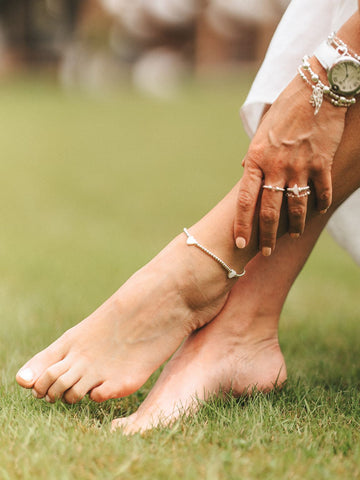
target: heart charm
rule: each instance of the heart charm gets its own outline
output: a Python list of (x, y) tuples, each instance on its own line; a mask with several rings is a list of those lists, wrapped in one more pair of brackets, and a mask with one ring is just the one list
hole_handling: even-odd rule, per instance
[(235, 270), (231, 269), (228, 273), (228, 278), (231, 279), (237, 276), (237, 274)]
[(197, 243), (196, 239), (192, 236), (189, 236), (187, 239), (187, 245), (196, 245)]

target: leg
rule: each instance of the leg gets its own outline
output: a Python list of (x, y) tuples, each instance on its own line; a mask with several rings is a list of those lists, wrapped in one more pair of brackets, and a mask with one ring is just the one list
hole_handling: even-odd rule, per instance
[(283, 383), (286, 379), (286, 367), (278, 342), (278, 324), (284, 301), (290, 288), (312, 249), (326, 221), (323, 217), (317, 217), (308, 227), (300, 240), (296, 241), (287, 236), (279, 239), (274, 254), (267, 258), (259, 254), (247, 265), (247, 276), (239, 280), (232, 290), (224, 308), (215, 319), (203, 328), (191, 334), (165, 367), (154, 387), (138, 410), (130, 417), (114, 420), (113, 428), (121, 427), (126, 435), (152, 428), (158, 424), (169, 425), (180, 415), (193, 412), (199, 407), (199, 400), (205, 400), (211, 395), (216, 395), (220, 392), (230, 392), (237, 396), (255, 389), (266, 392)]
[[(154, 371), (174, 352), (185, 337), (214, 317), (223, 306), (227, 295), (236, 280), (229, 280), (224, 270), (216, 262), (194, 247), (186, 246), (186, 235), (182, 233), (146, 266), (130, 278), (116, 293), (88, 318), (67, 332), (49, 347), (29, 361), (18, 374), (17, 379), (21, 386), (34, 389), (34, 394), (39, 398), (46, 396), (50, 402), (64, 395), (65, 401), (76, 402), (91, 390), (91, 398), (98, 401), (130, 394), (140, 387)], [(233, 247), (231, 219), (235, 189), (200, 222), (190, 230), (197, 238), (231, 265), (240, 270), (256, 249), (255, 242), (244, 255)]]
[[(287, 235), (278, 240), (276, 251), (269, 259), (258, 255), (247, 265), (247, 276), (239, 280), (231, 292), (224, 308), (214, 320), (202, 329), (189, 336), (164, 369), (153, 389), (136, 413), (127, 418), (114, 420), (113, 428), (121, 427), (126, 434), (144, 431), (159, 424), (170, 424), (181, 414), (195, 411), (199, 404), (197, 400), (204, 400), (210, 395), (231, 391), (235, 395), (240, 395), (255, 388), (266, 392), (276, 385), (280, 386), (286, 380), (286, 366), (279, 347), (277, 331), (279, 318), (286, 296), (314, 246), (330, 215), (345, 198), (345, 186), (349, 180), (341, 178), (337, 161), (334, 170), (334, 187), (337, 186), (335, 203), (328, 215), (315, 217), (309, 220), (304, 234), (300, 240), (294, 241)], [(355, 136), (356, 114), (349, 121), (337, 159), (349, 156), (360, 159), (360, 147)], [(354, 174), (354, 170), (349, 169), (350, 174)]]
[[(53, 344), (28, 362), (18, 374), (17, 379), (21, 386), (34, 389), (36, 396), (41, 397), (46, 396), (49, 402), (63, 395), (66, 401), (75, 402), (91, 390), (91, 398), (98, 401), (130, 394), (140, 387), (153, 371), (165, 361), (177, 348), (185, 336), (207, 323), (220, 312), (235, 281), (227, 279), (223, 269), (214, 261), (194, 247), (187, 247), (183, 233), (172, 242), (146, 266), (129, 279), (111, 298), (89, 317), (61, 337)], [(257, 254), (256, 231), (246, 250), (236, 250), (233, 239), (233, 223), (236, 195), (236, 186), (216, 207), (191, 229), (192, 234), (202, 243), (239, 271)], [(360, 173), (358, 168), (359, 148), (356, 136), (356, 116), (360, 115), (357, 104), (348, 115), (349, 122), (334, 165), (334, 178), (335, 202), (339, 205), (360, 183)], [(310, 219), (315, 215), (310, 207), (309, 212)], [(286, 230), (284, 220), (281, 233)]]

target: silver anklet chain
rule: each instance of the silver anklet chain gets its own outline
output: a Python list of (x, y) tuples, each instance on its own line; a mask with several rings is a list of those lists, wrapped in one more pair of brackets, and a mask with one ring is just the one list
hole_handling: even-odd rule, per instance
[(183, 230), (187, 237), (187, 245), (190, 246), (195, 246), (201, 250), (206, 254), (212, 258), (222, 266), (227, 272), (227, 277), (230, 279), (235, 278), (239, 278), (245, 275), (245, 269), (240, 273), (238, 273), (233, 269), (226, 264), (226, 263), (205, 247), (200, 244), (188, 231), (185, 227)]

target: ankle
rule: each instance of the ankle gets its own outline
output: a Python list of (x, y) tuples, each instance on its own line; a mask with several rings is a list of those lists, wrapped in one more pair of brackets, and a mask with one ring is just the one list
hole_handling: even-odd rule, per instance
[[(171, 256), (172, 258), (172, 281), (175, 289), (179, 294), (191, 315), (197, 318), (201, 318), (201, 313), (206, 312), (207, 316), (216, 314), (224, 304), (229, 291), (234, 284), (234, 280), (229, 280), (225, 271), (219, 264), (203, 252), (196, 248), (188, 246), (186, 242), (186, 238), (184, 234), (179, 234), (168, 247), (172, 250)], [(164, 267), (168, 268), (169, 259), (165, 259), (165, 263)]]

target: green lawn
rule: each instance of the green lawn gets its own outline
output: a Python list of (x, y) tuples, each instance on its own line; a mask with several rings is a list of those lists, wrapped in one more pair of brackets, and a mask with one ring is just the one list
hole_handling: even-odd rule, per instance
[(183, 228), (198, 219), (228, 191), (241, 174), (241, 159), (248, 145), (237, 112), (250, 81), (242, 78), (219, 85), (189, 85), (179, 99), (169, 104), (146, 99), (129, 90), (95, 98), (82, 94), (66, 94), (49, 82), (35, 80), (6, 82), (0, 86), (1, 128), (0, 207), (1, 211), (0, 276), (0, 353), (2, 378), (0, 402), (0, 479), (11, 479), (218, 479), (309, 479), (360, 478), (360, 447), (359, 270), (325, 233), (290, 295), (283, 314), (280, 336), (289, 371), (289, 382), (283, 391), (247, 400), (211, 401), (195, 417), (178, 423), (174, 428), (126, 438), (108, 431), (111, 419), (134, 411), (150, 389), (157, 374), (131, 398), (97, 405), (87, 400), (76, 406), (39, 402), (15, 384), (14, 375), (23, 362), (93, 310), (136, 270)]

